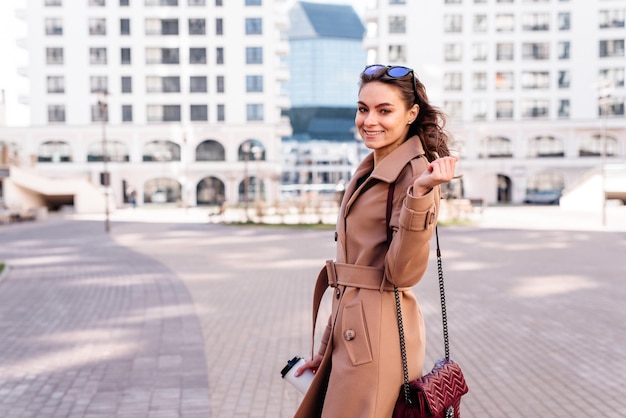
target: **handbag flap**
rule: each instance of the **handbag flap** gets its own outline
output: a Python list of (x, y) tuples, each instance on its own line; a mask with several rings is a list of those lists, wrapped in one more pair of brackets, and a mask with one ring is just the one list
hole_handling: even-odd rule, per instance
[(442, 412), (448, 406), (452, 405), (468, 392), (468, 387), (465, 381), (463, 374), (459, 365), (452, 360), (440, 359), (435, 364), (431, 372), (416, 380), (410, 382), (411, 389), (423, 394), (429, 411), (432, 415), (436, 415)]

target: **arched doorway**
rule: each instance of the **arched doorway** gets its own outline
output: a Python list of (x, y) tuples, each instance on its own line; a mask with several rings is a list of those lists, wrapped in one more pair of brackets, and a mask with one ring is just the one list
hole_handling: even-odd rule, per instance
[(144, 203), (174, 203), (181, 200), (182, 192), (181, 184), (177, 180), (161, 177), (163, 178), (158, 178), (147, 181), (144, 186)]
[(206, 177), (199, 182), (196, 188), (197, 205), (222, 205), (225, 201), (225, 187), (223, 182), (217, 178), (213, 177)]
[(507, 175), (498, 174), (497, 179), (497, 203), (511, 203), (511, 181), (510, 177), (506, 176)]

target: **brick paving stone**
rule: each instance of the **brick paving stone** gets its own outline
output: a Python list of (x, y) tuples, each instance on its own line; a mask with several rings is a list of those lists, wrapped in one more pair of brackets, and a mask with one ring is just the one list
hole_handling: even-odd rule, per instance
[[(302, 397), (279, 377), (279, 371), (292, 355), (308, 355), (310, 348), (310, 307), (314, 280), (325, 259), (334, 257), (333, 231), (246, 227), (184, 222), (113, 222), (111, 236), (104, 235), (102, 223), (52, 218), (44, 223), (0, 226), (0, 259), (10, 262), (10, 274), (0, 282), (0, 417), (134, 417), (216, 417), (220, 418), (291, 417)], [(588, 217), (580, 224), (546, 221), (530, 227), (541, 212), (531, 209), (525, 222), (506, 228), (506, 212), (497, 208), (498, 218), (482, 227), (446, 227), (440, 229), (448, 300), (452, 357), (462, 365), (471, 390), (462, 403), (463, 417), (626, 417), (625, 379), (626, 371), (626, 315), (623, 253), (626, 248), (626, 228), (593, 229)], [(427, 323), (427, 367), (443, 353), (435, 264), (433, 258), (425, 279), (414, 289)], [(325, 319), (330, 307), (325, 299), (320, 316)], [(518, 217), (524, 211), (515, 207), (511, 213)]]
[[(10, 270), (0, 283), (0, 333), (3, 337), (0, 347), (0, 417), (109, 417), (121, 416), (144, 417), (210, 417), (208, 377), (204, 359), (204, 343), (198, 318), (193, 312), (193, 302), (183, 283), (167, 268), (150, 258), (118, 245), (104, 233), (102, 223), (67, 221), (55, 217), (43, 223), (5, 225), (0, 230), (0, 259), (8, 263)], [(181, 397), (183, 392), (187, 394), (185, 401), (194, 406), (182, 408)]]

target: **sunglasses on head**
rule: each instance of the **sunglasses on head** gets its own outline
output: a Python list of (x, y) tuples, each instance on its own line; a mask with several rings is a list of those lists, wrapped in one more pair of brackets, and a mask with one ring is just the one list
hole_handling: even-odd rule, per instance
[(402, 66), (388, 66), (377, 64), (366, 66), (362, 73), (363, 74), (369, 76), (373, 76), (377, 73), (383, 69), (387, 69), (384, 74), (393, 79), (399, 79), (411, 74), (414, 96), (415, 97), (414, 102), (417, 103), (418, 97), (414, 70), (410, 68)]

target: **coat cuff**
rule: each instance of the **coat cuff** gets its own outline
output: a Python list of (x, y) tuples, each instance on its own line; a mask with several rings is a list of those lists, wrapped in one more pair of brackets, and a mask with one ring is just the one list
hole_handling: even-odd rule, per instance
[(429, 192), (425, 195), (418, 197), (414, 197), (412, 193), (412, 186), (408, 188), (406, 197), (400, 215), (399, 223), (400, 227), (410, 231), (421, 231), (427, 229), (436, 222), (437, 216), (435, 202), (434, 204), (435, 193), (434, 189)]

